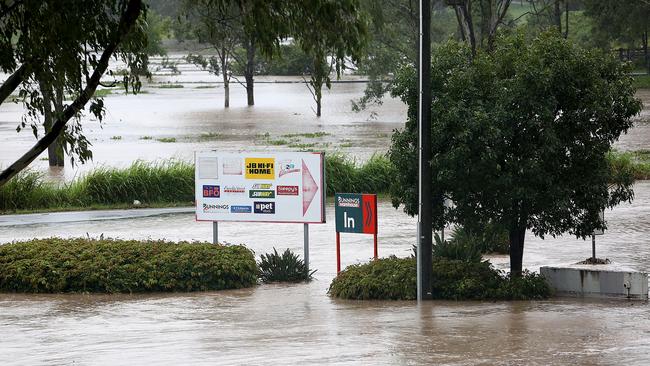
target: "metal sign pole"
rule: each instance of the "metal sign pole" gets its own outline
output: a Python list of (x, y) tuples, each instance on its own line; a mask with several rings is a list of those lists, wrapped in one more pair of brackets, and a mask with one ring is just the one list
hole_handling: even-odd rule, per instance
[(304, 262), (307, 268), (308, 271), (309, 269), (309, 225), (305, 222), (303, 227), (304, 229)]
[(338, 232), (336, 232), (336, 246), (337, 266), (337, 275), (339, 274), (341, 269), (340, 250), (340, 233)]
[(218, 244), (218, 223), (217, 221), (213, 221), (213, 244)]
[(420, 0), (419, 47), (418, 71), (419, 75), (418, 84), (419, 91), (418, 110), (418, 140), (419, 156), (418, 160), (419, 170), (419, 195), (417, 266), (417, 300), (432, 299), (431, 279), (432, 275), (432, 215), (431, 168), (430, 164), (431, 156), (431, 101), (431, 51), (430, 34), (431, 0)]

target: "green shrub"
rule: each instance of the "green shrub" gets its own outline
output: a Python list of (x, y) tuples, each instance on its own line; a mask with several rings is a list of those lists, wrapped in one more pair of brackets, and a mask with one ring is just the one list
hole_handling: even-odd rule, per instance
[[(519, 278), (511, 279), (500, 271), (493, 268), (489, 262), (475, 262), (434, 258), (433, 265), (432, 294), (435, 299), (456, 300), (518, 300), (543, 299), (551, 296), (551, 289), (541, 275), (526, 272)], [(367, 300), (371, 299), (412, 300), (416, 298), (416, 258), (397, 258), (393, 256), (368, 263), (349, 266), (334, 279), (329, 288), (329, 294), (336, 298)]]
[(343, 270), (332, 282), (328, 291), (331, 296), (344, 299), (367, 300), (373, 299), (394, 300), (416, 300), (416, 266), (414, 258), (398, 258), (392, 255), (391, 257), (374, 260), (369, 263), (352, 265)]
[(311, 280), (315, 271), (310, 271), (304, 261), (300, 258), (288, 248), (280, 255), (274, 247), (272, 253), (262, 254), (260, 264), (259, 262), (260, 272), (259, 277), (264, 283), (273, 282), (302, 282)]
[(434, 258), (438, 258), (471, 262), (480, 262), (482, 258), (481, 252), (472, 237), (460, 235), (461, 231), (455, 231), (450, 240), (444, 240), (436, 233), (434, 237), (435, 243), (432, 248), (432, 253)]
[(233, 289), (255, 286), (257, 280), (257, 266), (253, 252), (242, 246), (226, 246), (200, 243), (152, 241), (142, 242), (132, 240), (74, 239), (48, 238), (0, 245), (0, 291), (42, 293), (79, 292), (126, 293), (137, 292), (178, 291), (195, 291)]

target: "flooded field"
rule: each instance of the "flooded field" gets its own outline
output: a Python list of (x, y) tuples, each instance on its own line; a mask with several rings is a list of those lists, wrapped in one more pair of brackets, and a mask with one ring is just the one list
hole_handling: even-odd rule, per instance
[[(42, 295), (0, 294), (0, 352), (2, 365), (227, 364), (332, 364), (563, 365), (646, 365), (650, 363), (650, 309), (646, 302), (600, 301), (569, 299), (529, 302), (425, 302), (342, 301), (329, 298), (326, 291), (336, 271), (333, 206), (328, 206), (327, 224), (310, 226), (310, 255), (312, 268), (317, 270), (313, 283), (293, 285), (265, 285), (237, 291), (132, 295)], [(183, 66), (181, 75), (158, 74), (139, 96), (110, 95), (106, 97), (107, 113), (102, 129), (96, 121), (84, 119), (85, 130), (93, 144), (94, 162), (81, 168), (50, 172), (52, 178), (69, 179), (96, 165), (126, 166), (136, 159), (155, 160), (170, 158), (191, 159), (195, 149), (267, 150), (312, 148), (343, 152), (362, 160), (387, 150), (392, 129), (403, 127), (406, 108), (400, 101), (388, 99), (371, 120), (369, 111), (359, 114), (350, 111), (350, 99), (361, 96), (364, 83), (335, 84), (325, 96), (322, 119), (313, 116), (313, 102), (305, 86), (298, 83), (257, 83), (255, 108), (246, 107), (244, 89), (233, 84), (231, 109), (223, 110), (223, 87), (216, 83), (217, 78)], [(100, 236), (143, 239), (210, 240), (211, 224), (195, 222), (193, 213), (176, 213), (150, 217), (120, 218), (74, 222), (4, 223), (0, 228), (0, 243), (39, 237)], [(637, 182), (635, 200), (606, 213), (609, 230), (597, 239), (597, 255), (639, 270), (650, 271), (650, 182)], [(302, 225), (293, 224), (265, 224), (220, 223), (220, 240), (235, 244), (243, 243), (259, 254), (287, 247), (302, 254)], [(524, 266), (535, 272), (542, 265), (578, 262), (591, 255), (591, 243), (568, 236), (543, 240), (527, 235)], [(416, 220), (384, 202), (379, 203), (379, 256), (409, 256), (415, 239)], [(27, 131), (17, 135), (14, 130), (22, 112), (20, 105), (3, 105), (0, 109), (0, 166), (8, 165), (35, 141)], [(619, 149), (650, 149), (650, 92), (644, 91), (638, 94), (647, 104), (635, 127), (616, 144)], [(368, 261), (372, 254), (372, 237), (350, 234), (341, 236), (343, 266)], [(507, 256), (488, 256), (497, 268), (508, 268)], [(321, 137), (286, 137), (307, 132), (325, 132)], [(47, 170), (47, 161), (37, 161), (36, 169)], [(160, 88), (166, 82), (184, 87)], [(177, 139), (166, 144), (158, 139)]]
[[(511, 365), (515, 364), (646, 365), (650, 360), (650, 309), (646, 302), (602, 301), (564, 299), (530, 302), (432, 302), (418, 305), (414, 302), (346, 301), (329, 299), (327, 289), (336, 269), (333, 208), (330, 204), (327, 214), (328, 224), (310, 226), (310, 254), (312, 268), (317, 269), (315, 282), (296, 285), (265, 285), (250, 289), (207, 293), (140, 295), (38, 295), (0, 294), (0, 348), (9, 364), (180, 364), (295, 364), (300, 363), (387, 364)], [(182, 213), (132, 219), (25, 225), (3, 226), (0, 231), (0, 242), (48, 236), (105, 236), (126, 238), (182, 240), (210, 240), (211, 224), (195, 222), (192, 214)], [(650, 271), (650, 249), (647, 238), (650, 210), (650, 181), (637, 184), (637, 200), (607, 213), (610, 230), (597, 240), (598, 255), (640, 270)], [(220, 240), (232, 243), (244, 243), (258, 254), (288, 247), (302, 254), (302, 226), (297, 224), (263, 224), (221, 223)], [(570, 236), (541, 240), (528, 234), (524, 262), (528, 269), (536, 271), (540, 265), (576, 262), (590, 256), (590, 243)], [(388, 202), (379, 202), (379, 256), (409, 256), (414, 238), (415, 220), (392, 208)], [(368, 261), (372, 254), (372, 240), (370, 236), (347, 234), (342, 239), (343, 266)], [(507, 256), (492, 256), (490, 260), (500, 268), (508, 268)]]

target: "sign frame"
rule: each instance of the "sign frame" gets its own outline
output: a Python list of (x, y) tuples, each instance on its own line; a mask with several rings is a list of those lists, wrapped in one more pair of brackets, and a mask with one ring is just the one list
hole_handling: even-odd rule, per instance
[[(374, 250), (374, 260), (378, 259), (378, 242), (377, 237), (378, 235), (377, 194), (355, 193), (335, 193), (335, 219), (336, 241), (337, 271), (337, 275), (341, 271), (340, 248), (340, 233), (373, 234)], [(358, 221), (362, 224), (360, 227), (355, 226)]]

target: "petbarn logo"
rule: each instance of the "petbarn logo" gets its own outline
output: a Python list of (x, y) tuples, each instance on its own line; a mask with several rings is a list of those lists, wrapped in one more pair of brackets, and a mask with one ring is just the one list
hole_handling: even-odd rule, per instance
[(281, 177), (287, 174), (291, 173), (300, 172), (300, 168), (297, 167), (293, 161), (294, 160), (284, 160), (280, 161), (280, 168), (279, 177)]
[(299, 193), (299, 187), (297, 186), (284, 186), (278, 185), (277, 188), (277, 193), (280, 197), (280, 195), (289, 196), (297, 196)]
[(249, 197), (252, 198), (275, 198), (275, 192), (272, 190), (250, 190), (249, 193)]
[(275, 179), (275, 158), (245, 158), (245, 179)]
[(203, 206), (203, 211), (207, 213), (213, 213), (227, 211), (229, 210), (230, 206), (226, 204), (209, 204), (203, 203), (202, 208)]
[(360, 206), (360, 199), (358, 198), (348, 198), (340, 197), (339, 195), (337, 205), (340, 207), (348, 207), (359, 208)]
[(219, 198), (220, 196), (220, 186), (218, 185), (203, 185), (203, 197), (206, 198)]
[(254, 202), (254, 213), (265, 214), (274, 214), (275, 212), (275, 202)]
[(231, 213), (250, 213), (252, 212), (252, 208), (251, 206), (241, 205), (232, 205), (231, 208)]

